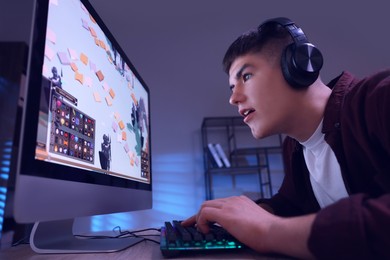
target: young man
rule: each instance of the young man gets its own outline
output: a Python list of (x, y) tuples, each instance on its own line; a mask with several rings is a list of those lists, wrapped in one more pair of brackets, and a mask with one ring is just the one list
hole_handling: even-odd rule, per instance
[(382, 71), (362, 80), (356, 79), (346, 71), (326, 86), (318, 75), (322, 65), (322, 56), (318, 49), (308, 42), (301, 29), (287, 18), (276, 18), (263, 23), (258, 29), (240, 36), (230, 47), (224, 57), (224, 67), (229, 76), (229, 83), (232, 91), (230, 103), (236, 106), (245, 123), (250, 127), (254, 138), (262, 138), (275, 134), (285, 134), (283, 153), (285, 177), (279, 192), (270, 199), (264, 199), (254, 202), (243, 196), (205, 201), (196, 215), (184, 221), (183, 225), (195, 225), (203, 232), (207, 233), (209, 223), (217, 222), (238, 239), (257, 251), (267, 253), (278, 253), (300, 258), (347, 259), (390, 259), (390, 140), (390, 70)]

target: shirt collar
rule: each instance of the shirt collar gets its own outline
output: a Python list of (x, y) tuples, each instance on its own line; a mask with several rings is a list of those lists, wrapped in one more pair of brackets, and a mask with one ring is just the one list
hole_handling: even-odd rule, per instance
[(331, 81), (328, 85), (332, 90), (331, 95), (325, 108), (323, 126), (322, 132), (325, 133), (331, 131), (340, 127), (340, 112), (344, 97), (345, 93), (349, 87), (353, 82), (355, 78), (351, 73), (347, 72), (343, 72), (343, 73)]

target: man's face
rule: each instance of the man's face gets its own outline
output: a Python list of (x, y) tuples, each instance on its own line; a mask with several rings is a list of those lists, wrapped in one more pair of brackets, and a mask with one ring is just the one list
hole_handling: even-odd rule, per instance
[(292, 90), (287, 84), (284, 79), (278, 62), (268, 60), (260, 53), (251, 53), (237, 58), (233, 63), (229, 71), (229, 84), (232, 90), (230, 100), (230, 104), (238, 106), (238, 112), (244, 117), (244, 121), (251, 129), (252, 133), (255, 138), (263, 138), (275, 134), (284, 133), (288, 124), (288, 119), (293, 107)]

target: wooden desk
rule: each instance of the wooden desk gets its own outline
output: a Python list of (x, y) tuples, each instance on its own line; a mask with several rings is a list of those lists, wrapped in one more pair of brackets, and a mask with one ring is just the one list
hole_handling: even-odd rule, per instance
[[(6, 249), (0, 251), (0, 259), (4, 259), (43, 260), (62, 259), (60, 260), (89, 259), (87, 260), (94, 259), (134, 259), (138, 260), (149, 259), (165, 259), (162, 255), (158, 244), (148, 241), (144, 241), (124, 250), (118, 252), (112, 253), (88, 254), (37, 254), (26, 244)], [(289, 259), (291, 258), (286, 258), (274, 256), (265, 256), (248, 249), (243, 251), (230, 253), (228, 252), (211, 252), (204, 255), (199, 254), (183, 255), (172, 259), (260, 259), (264, 260), (277, 259)]]

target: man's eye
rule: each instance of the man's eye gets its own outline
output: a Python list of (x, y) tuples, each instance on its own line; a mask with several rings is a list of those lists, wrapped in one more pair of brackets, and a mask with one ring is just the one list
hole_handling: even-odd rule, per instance
[(243, 75), (243, 81), (245, 82), (251, 78), (252, 76), (252, 74), (248, 73), (244, 74)]

